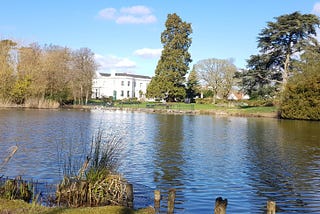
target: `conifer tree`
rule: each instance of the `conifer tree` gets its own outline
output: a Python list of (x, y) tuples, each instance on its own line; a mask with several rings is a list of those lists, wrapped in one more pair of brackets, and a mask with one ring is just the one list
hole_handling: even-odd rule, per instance
[(196, 96), (200, 95), (200, 86), (199, 79), (197, 73), (195, 69), (195, 67), (194, 66), (188, 77), (186, 88), (187, 97), (190, 102), (193, 103)]
[(191, 56), (188, 50), (191, 44), (192, 40), (189, 36), (192, 32), (191, 24), (183, 21), (177, 14), (173, 13), (168, 15), (165, 25), (166, 29), (162, 32), (161, 37), (161, 42), (163, 45), (163, 49), (160, 60), (159, 60), (155, 71), (155, 75), (152, 79), (148, 87), (147, 92), (147, 97), (154, 98), (163, 99), (167, 101), (182, 101), (186, 94), (185, 87), (185, 77), (189, 69), (189, 64), (192, 60), (191, 61)]
[(249, 71), (245, 73), (247, 79), (245, 87), (250, 91), (257, 91), (261, 88), (272, 85), (277, 87), (274, 88), (283, 91), (285, 88), (286, 84), (290, 77), (294, 75), (296, 61), (300, 61), (298, 56), (302, 53), (311, 45), (316, 35), (320, 20), (315, 14), (302, 14), (298, 12), (295, 12), (290, 14), (286, 14), (275, 18), (276, 22), (268, 22), (267, 27), (262, 30), (258, 37), (258, 47), (260, 50), (260, 54), (256, 55), (252, 55), (248, 61), (248, 65)]

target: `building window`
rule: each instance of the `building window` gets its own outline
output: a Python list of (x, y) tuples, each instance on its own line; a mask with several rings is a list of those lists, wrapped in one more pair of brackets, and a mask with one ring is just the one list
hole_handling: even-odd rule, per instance
[(124, 95), (124, 91), (122, 89), (121, 91), (121, 97), (125, 96)]
[(121, 86), (124, 86), (124, 81), (121, 81)]
[(140, 90), (142, 87), (143, 83), (140, 83)]
[(130, 81), (128, 81), (128, 86), (130, 86)]
[(127, 91), (127, 97), (130, 97), (130, 91)]

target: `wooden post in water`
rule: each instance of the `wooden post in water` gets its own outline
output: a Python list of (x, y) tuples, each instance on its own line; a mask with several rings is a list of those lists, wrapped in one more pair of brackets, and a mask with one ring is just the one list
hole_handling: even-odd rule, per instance
[(175, 197), (176, 191), (174, 188), (172, 188), (169, 190), (168, 199), (168, 214), (172, 214), (174, 210)]
[(275, 214), (276, 212), (276, 202), (272, 201), (267, 201), (267, 214)]
[(133, 208), (133, 202), (134, 198), (133, 194), (134, 196), (133, 191), (133, 185), (131, 184), (127, 184), (126, 186), (127, 200), (128, 200), (127, 203), (129, 208)]
[(156, 211), (156, 213), (158, 213), (160, 208), (160, 204), (161, 196), (160, 190), (155, 190), (154, 193), (154, 207)]
[(222, 197), (218, 197), (217, 199), (216, 197), (215, 203), (214, 214), (226, 214), (226, 209), (228, 201), (229, 200), (225, 199), (223, 201)]

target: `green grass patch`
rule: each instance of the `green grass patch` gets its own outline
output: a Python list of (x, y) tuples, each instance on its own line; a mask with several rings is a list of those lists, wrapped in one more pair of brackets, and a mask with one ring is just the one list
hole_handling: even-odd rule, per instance
[(240, 108), (238, 109), (242, 112), (251, 113), (276, 113), (277, 111), (278, 110), (276, 106), (268, 106), (264, 107), (250, 107)]
[(133, 109), (143, 108), (150, 109), (162, 109), (187, 111), (191, 111), (195, 110), (207, 114), (211, 112), (224, 112), (228, 114), (246, 116), (255, 116), (253, 115), (261, 116), (269, 114), (269, 115), (273, 116), (277, 114), (278, 110), (278, 106), (260, 106), (244, 105), (240, 102), (228, 102), (215, 104), (191, 103), (192, 104), (184, 103), (170, 103), (148, 102), (144, 102), (138, 104), (120, 103), (116, 104), (115, 107)]
[(104, 213), (113, 214), (151, 214), (155, 213), (153, 208), (147, 208), (136, 210), (131, 209), (126, 207), (118, 206), (109, 206), (97, 207), (75, 208), (60, 208), (54, 207), (56, 208), (45, 207), (40, 205), (27, 203), (21, 200), (8, 200), (0, 198), (0, 213), (21, 214), (19, 213), (30, 214), (76, 214), (80, 213), (93, 214), (100, 214)]

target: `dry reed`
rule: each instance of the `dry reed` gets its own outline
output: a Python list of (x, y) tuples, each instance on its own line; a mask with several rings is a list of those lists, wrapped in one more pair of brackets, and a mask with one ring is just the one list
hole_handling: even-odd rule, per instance
[(7, 156), (4, 160), (4, 161), (0, 166), (0, 172), (6, 164), (7, 164), (17, 151), (18, 150), (18, 146), (12, 146), (9, 150), (9, 154)]
[(0, 98), (0, 107), (17, 107), (17, 105), (11, 102), (10, 99), (6, 99)]
[(48, 109), (53, 108), (57, 108), (61, 105), (56, 101), (42, 98), (30, 98), (25, 100), (24, 107), (31, 108), (43, 108)]
[(120, 205), (127, 206), (128, 202), (128, 198), (126, 192), (126, 188), (127, 182), (119, 175), (110, 175), (94, 182), (86, 180), (72, 179), (65, 177), (62, 182), (62, 183), (58, 185), (56, 195), (56, 201), (59, 206), (75, 207), (90, 206), (90, 207), (95, 206), (116, 205)]
[(100, 128), (96, 135), (92, 138), (91, 149), (82, 166), (78, 171), (78, 175), (70, 176), (65, 176), (62, 182), (57, 186), (56, 195), (56, 203), (60, 206), (76, 207), (89, 206), (122, 205), (127, 206), (131, 202), (127, 192), (127, 186), (128, 184), (126, 180), (116, 173), (120, 160), (120, 154), (123, 147), (119, 135), (111, 134), (106, 137)]

